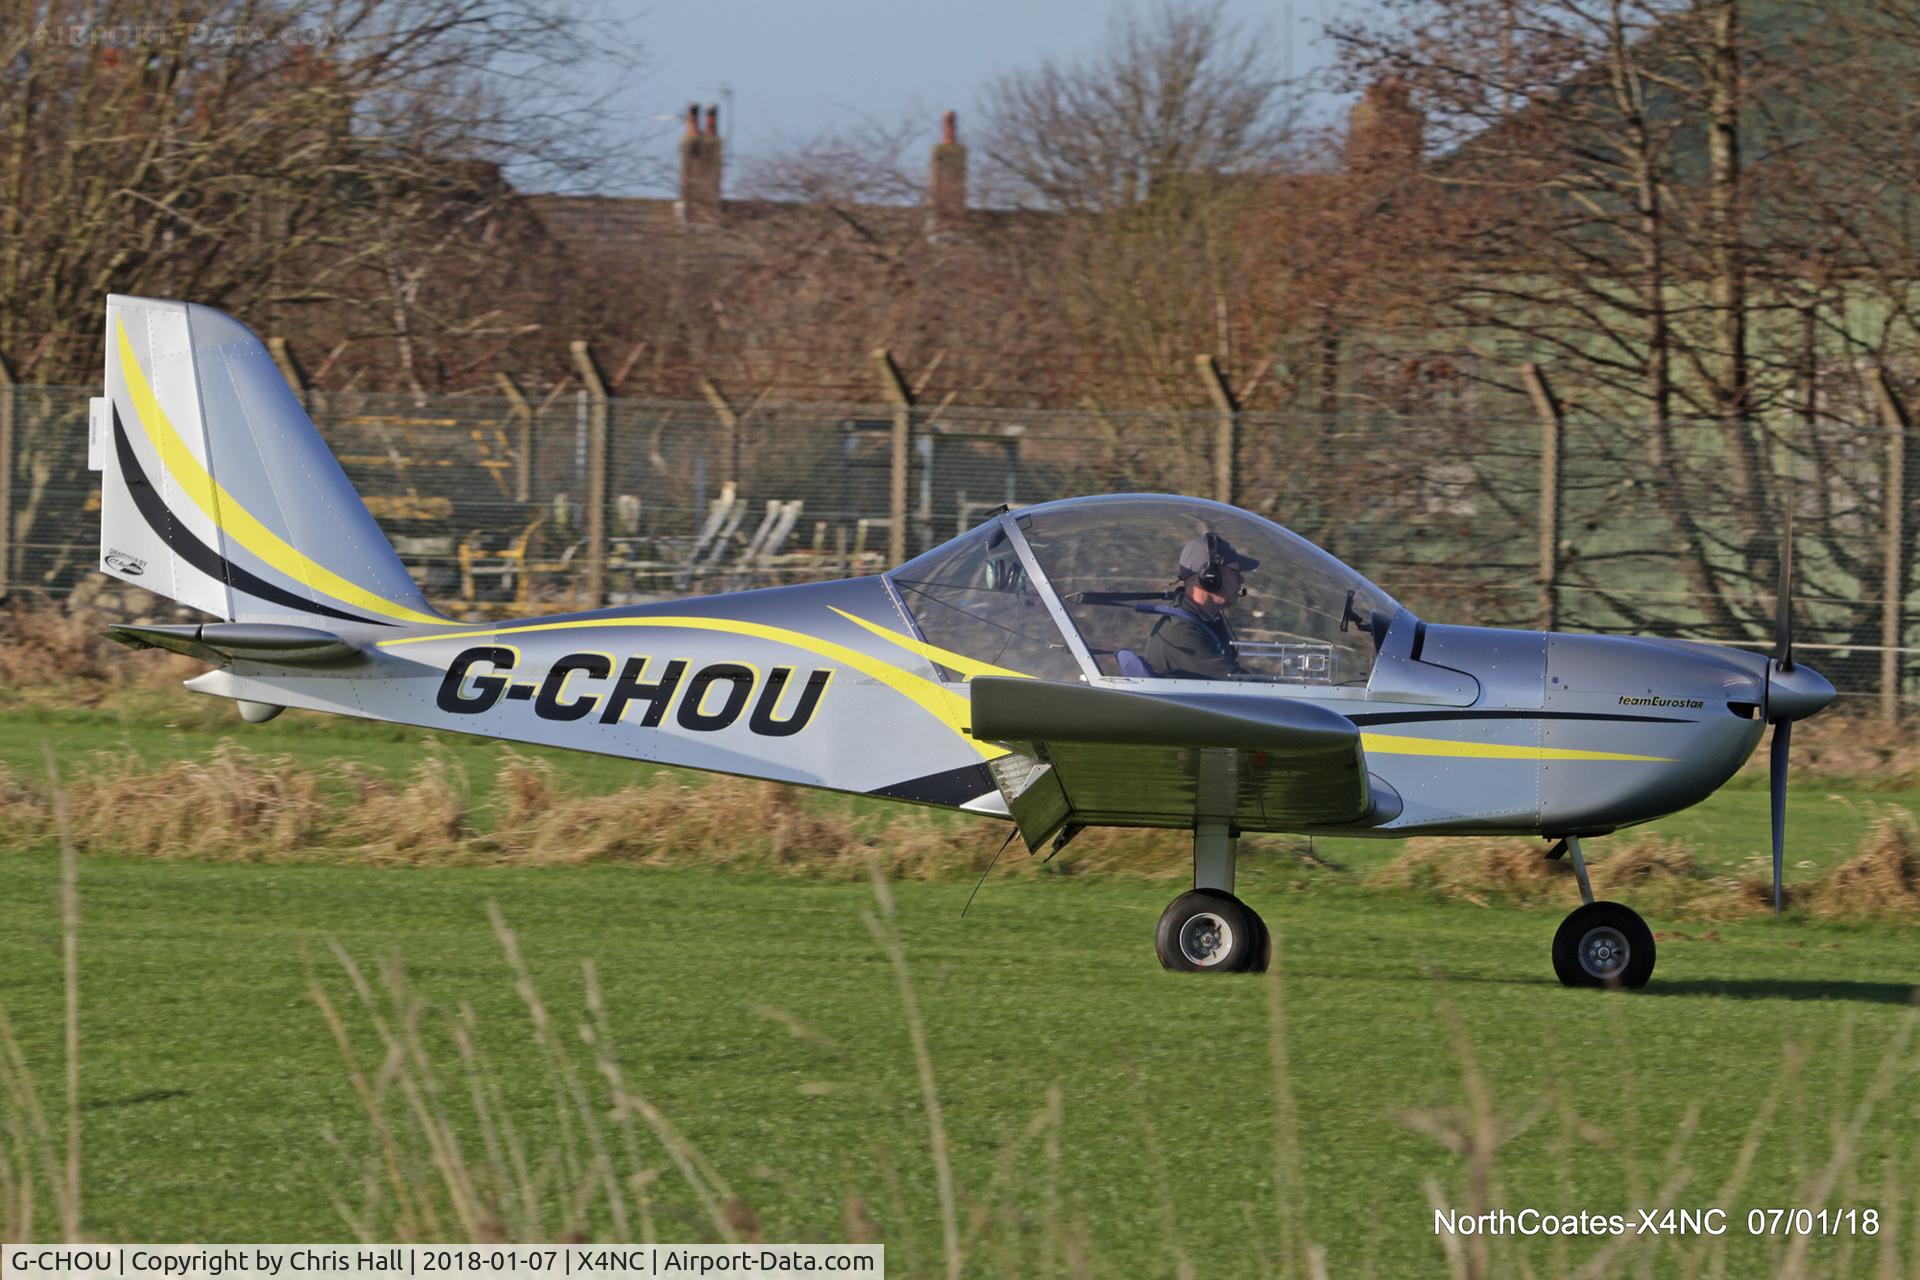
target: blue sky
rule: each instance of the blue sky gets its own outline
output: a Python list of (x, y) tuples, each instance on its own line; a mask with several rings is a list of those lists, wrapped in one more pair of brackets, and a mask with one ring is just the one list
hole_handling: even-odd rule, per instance
[[(831, 128), (856, 126), (863, 120), (924, 119), (928, 145), (934, 140), (940, 111), (958, 109), (963, 140), (978, 92), (994, 74), (1032, 65), (1047, 55), (1070, 57), (1099, 49), (1105, 40), (1113, 0), (958, 0), (940, 5), (919, 0), (692, 0), (644, 5), (605, 0), (605, 12), (626, 22), (645, 47), (646, 66), (637, 81), (621, 86), (617, 109), (634, 114), (636, 129), (660, 133), (648, 150), (669, 161), (677, 125), (658, 116), (679, 117), (689, 101), (720, 102), (730, 164)], [(1269, 26), (1275, 48), (1298, 75), (1326, 66), (1331, 56), (1320, 33), (1324, 21), (1356, 6), (1334, 0), (1226, 0), (1227, 15), (1251, 27)]]

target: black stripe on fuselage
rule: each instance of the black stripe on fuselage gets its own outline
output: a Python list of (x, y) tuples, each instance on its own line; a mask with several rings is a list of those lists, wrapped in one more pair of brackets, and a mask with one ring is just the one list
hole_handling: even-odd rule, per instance
[(871, 790), (869, 795), (925, 804), (958, 807), (996, 789), (991, 775), (985, 764), (977, 764), (910, 779)]
[(156, 535), (180, 558), (203, 573), (250, 595), (303, 612), (372, 625), (389, 626), (393, 623), (349, 613), (299, 596), (263, 579), (219, 555), (178, 522), (145, 475), (115, 406), (112, 414), (116, 451), (125, 485), (138, 511)]
[(1695, 723), (1692, 718), (1514, 709), (1510, 710), (1462, 710), (1357, 714), (1346, 717), (1355, 725), (1366, 725), (1462, 720), (1517, 719), (1604, 721), (1620, 723)]

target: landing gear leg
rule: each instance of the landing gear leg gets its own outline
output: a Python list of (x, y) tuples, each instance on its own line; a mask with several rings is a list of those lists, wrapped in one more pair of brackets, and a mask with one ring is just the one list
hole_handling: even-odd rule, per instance
[(1553, 943), (1552, 956), (1555, 973), (1564, 985), (1575, 987), (1611, 987), (1637, 989), (1646, 986), (1655, 965), (1655, 943), (1650, 929), (1636, 912), (1620, 904), (1595, 900), (1578, 837), (1569, 835), (1564, 842), (1572, 860), (1583, 903), (1560, 924)]
[(1595, 901), (1581, 847), (1580, 836), (1568, 836), (1565, 842), (1571, 858), (1583, 904), (1592, 905)]
[(1271, 950), (1271, 936), (1262, 918), (1233, 894), (1237, 839), (1227, 823), (1203, 823), (1196, 826), (1194, 838), (1194, 889), (1176, 899), (1163, 913), (1156, 932), (1156, 949), (1163, 968), (1188, 972), (1241, 972), (1266, 970)]

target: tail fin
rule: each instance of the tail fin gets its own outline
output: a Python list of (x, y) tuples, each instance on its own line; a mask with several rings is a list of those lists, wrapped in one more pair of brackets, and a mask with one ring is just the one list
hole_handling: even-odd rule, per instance
[(442, 622), (425, 601), (255, 334), (224, 312), (199, 305), (111, 295), (106, 318), (106, 397), (92, 402), (90, 466), (102, 472), (101, 569), (227, 621), (314, 623), (320, 618), (377, 625)]

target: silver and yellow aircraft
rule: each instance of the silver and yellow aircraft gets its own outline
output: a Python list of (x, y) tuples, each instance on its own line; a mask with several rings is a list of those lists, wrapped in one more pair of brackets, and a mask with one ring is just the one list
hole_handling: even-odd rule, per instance
[(1240, 833), (1537, 835), (1571, 857), (1583, 900), (1553, 940), (1554, 971), (1569, 985), (1642, 986), (1654, 967), (1654, 939), (1639, 914), (1592, 897), (1580, 841), (1696, 804), (1732, 776), (1773, 723), (1774, 892), (1779, 893), (1788, 726), (1827, 705), (1833, 686), (1792, 659), (1783, 609), (1776, 657), (1678, 641), (1444, 625), (1422, 621), (1352, 569), (1275, 523), (1225, 504), (1160, 494), (1085, 497), (999, 512), (972, 530), (881, 575), (483, 625), (450, 621), (426, 602), (255, 335), (230, 315), (195, 304), (111, 296), (106, 316), (106, 395), (92, 402), (89, 463), (102, 474), (101, 569), (212, 617), (201, 624), (115, 626), (115, 639), (194, 655), (214, 667), (187, 687), (232, 700), (255, 723), (290, 707), (491, 736), (962, 810), (1012, 822), (1031, 851), (1056, 851), (1089, 825), (1191, 830), (1194, 887), (1168, 906), (1157, 927), (1157, 955), (1169, 970), (1258, 970), (1268, 962), (1267, 926), (1233, 891)]

